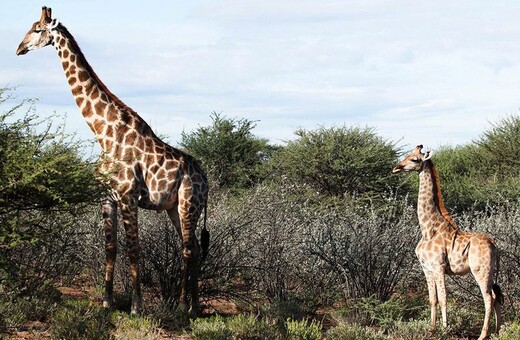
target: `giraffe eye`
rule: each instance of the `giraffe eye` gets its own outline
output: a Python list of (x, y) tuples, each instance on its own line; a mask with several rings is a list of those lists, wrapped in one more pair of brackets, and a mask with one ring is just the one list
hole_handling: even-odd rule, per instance
[(416, 163), (419, 162), (419, 159), (416, 157), (415, 157), (411, 159), (413, 163), (414, 162)]

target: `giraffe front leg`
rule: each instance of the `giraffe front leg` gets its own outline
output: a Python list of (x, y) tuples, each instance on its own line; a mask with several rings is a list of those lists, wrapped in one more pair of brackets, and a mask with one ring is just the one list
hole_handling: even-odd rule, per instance
[(131, 314), (137, 314), (141, 311), (142, 305), (142, 297), (141, 292), (139, 268), (140, 248), (138, 235), (137, 214), (137, 204), (126, 204), (122, 203), (121, 206), (123, 220), (126, 236), (127, 250), (130, 263), (130, 272), (132, 284), (132, 293)]
[(111, 308), (113, 304), (113, 286), (114, 270), (117, 253), (117, 202), (107, 197), (102, 203), (102, 213), (104, 226), (105, 240), (105, 252), (106, 256), (105, 271), (105, 292), (103, 300), (103, 306), (107, 308)]
[(431, 312), (431, 320), (430, 331), (434, 331), (436, 327), (436, 311), (438, 299), (437, 298), (437, 290), (434, 275), (431, 273), (424, 270), (424, 271), (426, 278), (428, 289), (429, 297), (429, 301)]
[(440, 307), (442, 315), (443, 327), (447, 327), (448, 323), (447, 322), (447, 297), (445, 285), (445, 275), (444, 268), (440, 269), (442, 270), (439, 270), (436, 276), (436, 281), (437, 293)]

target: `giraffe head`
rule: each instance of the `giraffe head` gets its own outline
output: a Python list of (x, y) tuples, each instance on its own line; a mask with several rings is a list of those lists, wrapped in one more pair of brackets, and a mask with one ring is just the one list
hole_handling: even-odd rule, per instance
[(398, 164), (393, 169), (392, 173), (397, 173), (415, 171), (421, 171), (424, 162), (430, 159), (432, 155), (432, 151), (427, 151), (424, 155), (421, 151), (423, 147), (422, 145), (418, 145), (411, 154), (407, 156)]
[(17, 55), (22, 55), (27, 53), (28, 51), (41, 48), (51, 44), (53, 37), (51, 31), (57, 28), (59, 24), (58, 19), (51, 19), (51, 8), (42, 7), (42, 12), (40, 20), (34, 23), (30, 29), (26, 34), (24, 38), (20, 44), (16, 52)]

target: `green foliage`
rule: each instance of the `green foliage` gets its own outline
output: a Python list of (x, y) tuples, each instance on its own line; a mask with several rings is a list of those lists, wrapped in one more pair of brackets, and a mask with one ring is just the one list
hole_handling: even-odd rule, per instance
[(194, 339), (207, 340), (222, 340), (231, 339), (232, 332), (226, 325), (225, 320), (221, 316), (217, 315), (210, 318), (204, 319), (200, 318), (190, 321), (191, 334)]
[(368, 194), (378, 196), (393, 189), (399, 182), (398, 176), (391, 176), (391, 170), (397, 159), (397, 153), (393, 144), (384, 140), (375, 133), (373, 129), (367, 128), (363, 129), (355, 127), (350, 128), (344, 127), (334, 128), (321, 128), (312, 131), (300, 130), (295, 132), (297, 139), (288, 143), (286, 147), (275, 153), (270, 163), (270, 172), (274, 174), (276, 180), (308, 185), (321, 194), (339, 197), (354, 194)]
[(430, 330), (430, 320), (410, 320), (408, 321), (399, 321), (395, 322), (392, 328), (389, 333), (389, 337), (392, 339), (401, 340), (408, 340), (425, 339), (434, 338), (440, 340), (444, 340), (452, 338), (449, 336), (450, 328), (443, 328), (442, 325), (437, 324), (434, 335)]
[(277, 332), (265, 322), (253, 316), (249, 315), (240, 314), (235, 316), (231, 317), (226, 320), (226, 324), (229, 329), (232, 333), (234, 339), (251, 340), (273, 339), (277, 337)]
[(500, 336), (492, 335), (491, 339), (510, 340), (515, 340), (520, 339), (520, 322), (516, 321), (512, 321), (514, 322), (509, 322), (502, 325), (500, 333)]
[(369, 297), (367, 297), (351, 301), (347, 306), (334, 311), (332, 315), (334, 319), (338, 324), (343, 325), (353, 323), (363, 326), (376, 326), (383, 330), (388, 330), (392, 328), (396, 322), (411, 320), (420, 316), (420, 312), (425, 309), (426, 303), (423, 299), (416, 297), (408, 297), (401, 296), (393, 297), (386, 301), (382, 301)]
[(111, 330), (113, 326), (110, 321), (110, 312), (105, 308), (90, 305), (89, 301), (82, 300), (70, 301), (65, 304), (58, 310), (54, 314), (52, 318), (51, 331), (52, 338), (57, 339), (109, 339)]
[[(354, 323), (352, 324), (348, 324), (342, 325), (329, 329), (326, 333), (326, 339), (331, 340), (386, 340), (390, 339), (380, 331)], [(420, 337), (416, 338), (419, 339)]]
[(156, 339), (162, 339), (159, 330), (159, 326), (158, 322), (149, 317), (130, 315), (126, 313), (116, 312), (112, 314), (112, 321), (115, 326), (115, 328), (112, 335), (114, 339), (128, 340), (133, 339), (151, 340)]
[(274, 148), (268, 144), (267, 140), (254, 136), (252, 132), (255, 126), (254, 122), (244, 119), (235, 119), (223, 117), (214, 112), (211, 116), (213, 123), (210, 127), (199, 127), (196, 131), (189, 133), (182, 132), (180, 145), (201, 162), (207, 173), (211, 184), (218, 189), (242, 189), (251, 187), (262, 180), (264, 176), (262, 166), (269, 157)]
[(498, 171), (502, 176), (507, 175), (520, 175), (520, 116), (510, 116), (493, 125), (492, 128), (485, 132), (477, 142), (478, 145), (484, 149), (485, 153), (486, 163), (480, 165), (492, 171)]
[(286, 323), (286, 327), (287, 339), (298, 340), (316, 340), (321, 339), (322, 335), (322, 325), (320, 322), (313, 320), (310, 321), (306, 320), (302, 320), (300, 321), (291, 319), (287, 319)]
[[(0, 113), (0, 224), (0, 266), (3, 270), (0, 274), (0, 283), (11, 280), (19, 270), (12, 259), (19, 257), (20, 247), (31, 247), (46, 238), (49, 242), (53, 235), (58, 235), (68, 226), (72, 226), (76, 223), (75, 218), (82, 214), (100, 195), (102, 189), (93, 175), (93, 165), (83, 160), (80, 155), (81, 144), (74, 141), (64, 134), (61, 126), (54, 128), (51, 122), (43, 126), (34, 113), (33, 102), (26, 100)], [(6, 105), (11, 96), (8, 89), (0, 89), (0, 105)]]
[[(435, 151), (433, 159), (440, 176), (443, 196), (448, 209), (459, 212), (474, 208), (481, 210), (485, 208), (487, 204), (502, 204), (506, 201), (516, 201), (520, 195), (520, 150), (520, 117), (513, 116), (500, 121), (482, 135), (480, 139), (474, 143), (456, 147), (446, 146)], [(417, 179), (412, 179), (415, 192), (418, 187)]]

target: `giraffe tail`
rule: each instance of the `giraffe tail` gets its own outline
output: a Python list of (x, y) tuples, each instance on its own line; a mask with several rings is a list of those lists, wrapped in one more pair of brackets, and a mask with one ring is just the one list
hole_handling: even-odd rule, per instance
[(202, 251), (201, 262), (203, 262), (206, 258), (208, 254), (209, 247), (210, 241), (210, 234), (206, 227), (207, 225), (207, 202), (204, 207), (204, 223), (203, 228), (201, 232), (201, 245)]
[(492, 288), (493, 296), (495, 300), (495, 304), (498, 304), (503, 305), (504, 303), (504, 296), (502, 290), (499, 285), (495, 283), (495, 284), (492, 285)]

